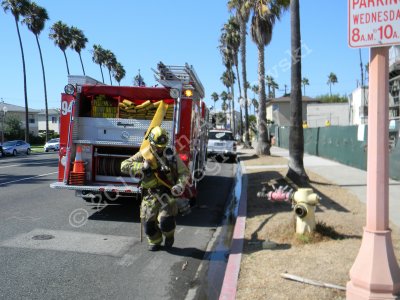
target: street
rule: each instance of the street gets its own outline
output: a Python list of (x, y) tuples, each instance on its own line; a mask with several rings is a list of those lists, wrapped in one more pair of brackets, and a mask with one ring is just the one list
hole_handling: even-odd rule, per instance
[[(221, 221), (225, 207), (225, 203), (231, 191), (236, 168), (235, 164), (220, 164), (209, 162), (207, 176), (201, 181), (197, 207), (193, 208), (191, 214), (178, 217), (174, 247), (170, 251), (148, 252), (145, 237), (140, 244), (139, 203), (129, 199), (116, 203), (101, 205), (94, 203), (87, 203), (74, 195), (74, 191), (50, 189), (49, 184), (56, 181), (58, 152), (26, 156), (8, 157), (0, 159), (0, 259), (0, 299), (103, 299), (107, 298), (124, 299), (185, 299), (189, 289), (197, 285), (201, 287), (203, 281), (195, 278), (201, 262), (211, 256), (209, 243)], [(208, 282), (208, 290), (218, 290), (221, 281)]]

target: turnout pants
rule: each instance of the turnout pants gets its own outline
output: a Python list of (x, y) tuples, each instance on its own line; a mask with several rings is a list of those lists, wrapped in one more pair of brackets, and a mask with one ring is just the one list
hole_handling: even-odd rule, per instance
[(163, 189), (149, 189), (144, 191), (144, 194), (141, 205), (141, 211), (140, 216), (144, 224), (144, 230), (150, 245), (159, 245), (162, 243), (163, 237), (170, 238), (174, 236), (175, 226), (176, 228), (175, 217), (179, 211), (175, 200), (170, 193), (165, 192)]

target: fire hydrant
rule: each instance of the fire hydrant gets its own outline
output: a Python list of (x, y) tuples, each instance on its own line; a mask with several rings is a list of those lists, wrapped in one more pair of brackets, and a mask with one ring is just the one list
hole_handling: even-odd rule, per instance
[(315, 209), (321, 198), (310, 188), (299, 188), (297, 191), (293, 192), (293, 189), (286, 191), (289, 186), (283, 187), (285, 188), (279, 187), (277, 189), (273, 186), (274, 190), (267, 192), (265, 187), (256, 195), (261, 198), (267, 197), (266, 198), (271, 201), (278, 201), (291, 202), (294, 209), (294, 213), (296, 214), (296, 233), (301, 234), (314, 232), (316, 226), (315, 215)]
[(294, 211), (296, 215), (296, 233), (301, 234), (314, 232), (316, 226), (315, 215), (315, 209), (321, 198), (310, 188), (300, 188), (293, 194), (292, 199), (294, 207)]

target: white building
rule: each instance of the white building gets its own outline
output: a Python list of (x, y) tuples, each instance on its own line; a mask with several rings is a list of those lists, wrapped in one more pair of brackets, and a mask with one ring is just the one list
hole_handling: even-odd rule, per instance
[(306, 119), (308, 127), (325, 127), (328, 120), (330, 125), (343, 126), (349, 125), (350, 114), (349, 113), (349, 103), (308, 103), (306, 107), (307, 111), (307, 119)]
[(368, 87), (358, 87), (357, 89), (353, 91), (351, 96), (349, 100), (349, 110), (350, 125), (354, 125), (367, 124), (368, 116), (368, 97), (369, 91)]
[[(13, 117), (17, 119), (21, 122), (21, 129), (25, 129), (25, 107), (15, 105), (7, 103), (3, 101), (1, 102), (0, 103), (0, 114), (2, 114), (0, 117), (6, 121), (7, 119), (8, 118)], [(28, 114), (29, 130), (31, 135), (37, 136), (38, 134), (38, 116), (39, 110), (35, 109), (28, 108)], [(5, 107), (7, 109), (2, 109)], [(6, 111), (5, 115), (4, 111)]]
[[(59, 134), (60, 130), (60, 109), (48, 109), (48, 118), (49, 130), (51, 130), (55, 133)], [(39, 111), (38, 118), (38, 127), (39, 131), (45, 131), (46, 129), (46, 121), (45, 110), (43, 109)]]

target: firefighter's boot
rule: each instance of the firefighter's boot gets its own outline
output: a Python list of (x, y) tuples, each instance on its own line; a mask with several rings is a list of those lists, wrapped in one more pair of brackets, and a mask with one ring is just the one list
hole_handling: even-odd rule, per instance
[(160, 250), (161, 244), (163, 239), (162, 234), (155, 221), (148, 221), (144, 223), (145, 234), (146, 232), (148, 243), (149, 243), (148, 248), (149, 251), (156, 251)]
[(164, 244), (165, 248), (171, 248), (173, 246), (174, 242), (174, 236), (170, 237), (166, 237), (165, 240)]
[(149, 244), (148, 246), (148, 250), (151, 251), (156, 251), (160, 250), (161, 246), (160, 244)]

